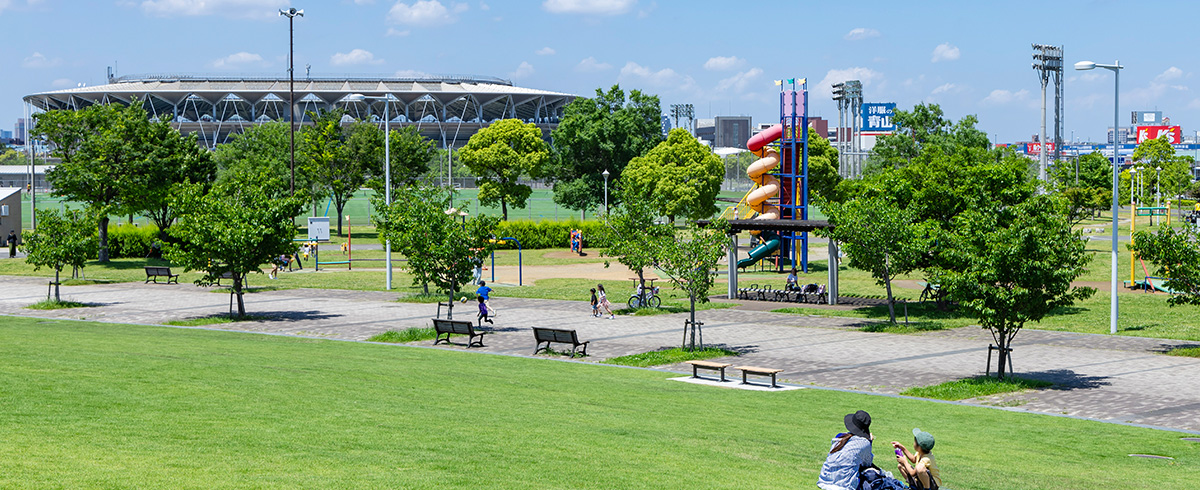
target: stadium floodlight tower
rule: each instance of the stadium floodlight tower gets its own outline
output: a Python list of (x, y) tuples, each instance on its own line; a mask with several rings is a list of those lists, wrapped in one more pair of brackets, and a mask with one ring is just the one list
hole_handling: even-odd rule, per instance
[(695, 116), (693, 104), (673, 104), (670, 106), (671, 110), (671, 116), (674, 120), (675, 127), (679, 127), (679, 119), (687, 119), (689, 123), (688, 126), (688, 130), (694, 137), (695, 131)]
[(1055, 122), (1054, 133), (1055, 155), (1056, 161), (1061, 154), (1062, 99), (1063, 47), (1043, 44), (1031, 44), (1034, 50), (1032, 68), (1038, 71), (1041, 83), (1042, 95), (1042, 107), (1041, 130), (1040, 134), (1039, 171), (1040, 188), (1044, 191), (1047, 178), (1046, 124), (1047, 114), (1047, 102), (1046, 91), (1049, 80), (1053, 76), (1055, 87)]
[(290, 192), (294, 197), (295, 185), (295, 144), (294, 140), (295, 132), (295, 121), (294, 112), (295, 108), (294, 91), (294, 18), (297, 16), (303, 17), (304, 14), (302, 9), (290, 8), (288, 9), (279, 9), (279, 15), (284, 16), (289, 18), (289, 54), (288, 58), (289, 66), (288, 70), (289, 76), (289, 107), (288, 111), (290, 146)]

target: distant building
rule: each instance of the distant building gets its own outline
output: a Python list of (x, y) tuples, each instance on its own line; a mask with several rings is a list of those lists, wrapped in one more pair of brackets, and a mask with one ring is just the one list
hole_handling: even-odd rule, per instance
[(661, 120), (662, 126), (662, 133), (664, 138), (666, 138), (673, 126), (671, 120), (669, 116), (663, 115)]
[(714, 118), (714, 133), (713, 146), (719, 148), (738, 148), (745, 149), (747, 142), (751, 136), (752, 120), (750, 116), (718, 116)]
[(14, 131), (11, 137), (12, 141), (13, 141), (19, 144), (23, 144), (25, 143), (24, 139), (26, 136), (25, 130), (26, 126), (26, 118), (18, 118), (14, 126)]
[[(1119, 139), (1119, 144), (1131, 144), (1136, 143), (1136, 132), (1131, 128), (1125, 127), (1118, 128)], [(1108, 126), (1106, 133), (1106, 143), (1113, 144), (1113, 128)]]

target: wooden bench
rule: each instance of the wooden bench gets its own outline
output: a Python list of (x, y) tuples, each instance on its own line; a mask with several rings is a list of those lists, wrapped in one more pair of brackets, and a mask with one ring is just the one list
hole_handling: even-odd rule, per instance
[(718, 371), (720, 372), (720, 382), (726, 382), (725, 373), (725, 369), (733, 365), (732, 364), (698, 360), (689, 360), (684, 363), (689, 364), (693, 367), (693, 378), (699, 378), (697, 371), (698, 368), (708, 369)]
[[(216, 283), (217, 286), (221, 286), (221, 280), (228, 280), (233, 281), (233, 274), (230, 270), (218, 276)], [(241, 284), (244, 288), (248, 286), (248, 282), (244, 276)]]
[(145, 271), (147, 278), (145, 283), (148, 283), (152, 281), (157, 284), (157, 277), (167, 277), (165, 284), (170, 284), (173, 279), (175, 283), (178, 284), (178, 274), (172, 274), (169, 267), (153, 266), (144, 266)]
[[(467, 349), (474, 346), (484, 347), (482, 341), (483, 335), (489, 332), (476, 332), (471, 321), (459, 321), (451, 320), (433, 319), (434, 328), (436, 333), (434, 346), (443, 341), (450, 344), (449, 340), (450, 334), (457, 334), (468, 335)], [(441, 338), (444, 333), (446, 338)], [(475, 340), (477, 336), (479, 340)]]
[[(581, 354), (586, 357), (587, 346), (590, 341), (579, 342), (579, 341), (575, 330), (532, 327), (536, 342), (534, 356), (543, 349), (549, 352), (551, 343), (563, 343), (572, 345), (571, 357), (574, 358), (577, 353), (577, 348), (581, 346), (583, 347)], [(544, 342), (546, 347), (541, 347)]]
[(775, 369), (747, 366), (738, 366), (733, 368), (742, 371), (742, 384), (750, 384), (747, 380), (747, 374), (752, 374), (766, 376), (771, 376), (771, 388), (778, 388), (776, 381), (776, 375), (784, 370), (780, 369)]

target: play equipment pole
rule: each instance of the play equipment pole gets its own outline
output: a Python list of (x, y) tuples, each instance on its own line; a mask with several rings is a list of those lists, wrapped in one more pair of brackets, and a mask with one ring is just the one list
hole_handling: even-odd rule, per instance
[[(522, 247), (521, 242), (517, 239), (513, 237), (502, 237), (501, 240), (511, 240), (517, 243), (518, 247), (518, 274), (519, 280), (518, 285), (523, 287), (523, 279), (522, 256)], [(493, 256), (493, 281), (494, 279), (494, 254)]]
[(348, 266), (348, 270), (352, 270), (352, 225), (350, 216), (346, 216), (348, 228), (347, 246), (348, 258), (347, 264)]

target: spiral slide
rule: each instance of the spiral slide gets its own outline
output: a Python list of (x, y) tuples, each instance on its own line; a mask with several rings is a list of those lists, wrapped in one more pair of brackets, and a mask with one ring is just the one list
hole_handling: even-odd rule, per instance
[[(779, 153), (767, 145), (782, 136), (782, 125), (775, 125), (751, 138), (747, 143), (747, 148), (761, 158), (750, 165), (747, 170), (748, 177), (758, 185), (742, 199), (757, 215), (754, 219), (777, 219), (781, 216), (779, 207), (771, 203), (771, 199), (777, 199), (780, 191), (780, 181), (767, 173), (779, 166)], [(738, 268), (748, 267), (778, 250), (780, 246), (780, 238), (775, 232), (764, 231), (759, 233), (763, 241), (749, 251), (749, 257), (738, 261)]]

